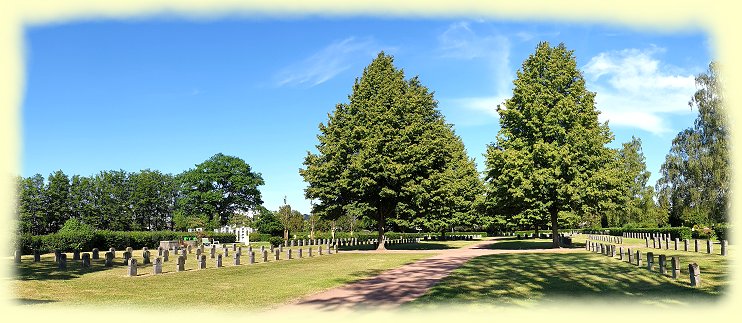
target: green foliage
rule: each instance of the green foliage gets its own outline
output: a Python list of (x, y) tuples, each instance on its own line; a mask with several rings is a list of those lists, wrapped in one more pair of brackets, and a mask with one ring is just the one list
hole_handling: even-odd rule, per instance
[(268, 242), (273, 246), (276, 247), (283, 244), (284, 240), (283, 237), (272, 236), (268, 238)]
[[(493, 216), (501, 216), (514, 225), (542, 226), (549, 222), (554, 233), (558, 231), (560, 217), (577, 217), (588, 223), (596, 223), (601, 219), (594, 216), (614, 207), (620, 195), (620, 170), (609, 166), (615, 162), (616, 154), (604, 146), (613, 139), (607, 124), (598, 122), (598, 113), (594, 103), (595, 93), (587, 91), (581, 72), (577, 68), (573, 53), (562, 44), (552, 48), (545, 41), (536, 47), (536, 52), (527, 58), (518, 72), (514, 85), (513, 96), (498, 108), (501, 126), (495, 142), (488, 146), (486, 154), (487, 213)], [(554, 235), (553, 246), (559, 246), (558, 236)], [(568, 225), (573, 226), (575, 221), (567, 221)]]
[(718, 240), (729, 240), (730, 236), (730, 225), (724, 224), (718, 224), (713, 227), (714, 233)]
[(300, 230), (303, 226), (303, 215), (296, 210), (291, 209), (290, 205), (284, 205), (280, 206), (278, 211), (274, 213), (283, 228), (283, 239), (285, 240), (289, 239), (290, 232), (294, 232)]
[[(338, 104), (326, 123), (319, 126), (317, 154), (308, 153), (304, 161), (305, 168), (300, 170), (300, 174), (308, 184), (305, 194), (308, 199), (317, 199), (321, 203), (314, 205), (312, 212), (327, 220), (336, 220), (349, 213), (359, 220), (375, 224), (379, 239), (388, 231), (390, 224), (408, 228), (420, 224), (429, 227), (443, 228), (455, 223), (457, 218), (467, 221), (472, 214), (471, 206), (476, 190), (477, 173), (461, 150), (460, 140), (445, 122), (430, 91), (416, 77), (405, 81), (404, 73), (393, 65), (393, 58), (381, 52), (364, 70), (362, 76), (355, 81), (349, 103)], [(458, 192), (450, 191), (457, 187)]]
[(729, 123), (727, 119), (722, 87), (717, 65), (712, 62), (707, 72), (696, 77), (697, 90), (689, 103), (692, 108), (696, 108), (699, 113), (693, 127), (680, 132), (672, 142), (672, 146), (661, 168), (661, 177), (656, 185), (660, 202), (669, 213), (669, 222), (673, 225), (705, 225), (728, 222), (730, 179), (729, 138)]
[(255, 228), (258, 232), (262, 234), (266, 234), (272, 236), (281, 236), (283, 233), (284, 227), (272, 211), (268, 210), (263, 206), (258, 207), (258, 212), (254, 221)]
[[(241, 159), (236, 157), (224, 155), (219, 153), (190, 170), (184, 172), (178, 176), (182, 196), (178, 202), (178, 206), (184, 213), (199, 217), (205, 215), (208, 219), (207, 225), (218, 227), (222, 225), (226, 225), (231, 215), (237, 212), (247, 212), (262, 204), (261, 195), (257, 187), (265, 184), (259, 173), (253, 173), (250, 166)], [(216, 218), (216, 222), (211, 221)]]

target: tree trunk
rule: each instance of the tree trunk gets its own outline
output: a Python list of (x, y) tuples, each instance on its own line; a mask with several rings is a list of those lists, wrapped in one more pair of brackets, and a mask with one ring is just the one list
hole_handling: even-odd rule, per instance
[(284, 240), (288, 240), (288, 230), (286, 229), (284, 229)]
[(445, 236), (446, 230), (444, 229), (443, 231), (442, 229), (439, 240), (441, 241), (445, 241)]
[(560, 243), (560, 238), (559, 240), (557, 217), (558, 219), (558, 211), (556, 210), (550, 210), (551, 215), (552, 237), (553, 248), (561, 248)]
[(334, 241), (335, 237), (336, 226), (335, 223), (337, 222), (333, 221), (332, 224), (331, 233), (331, 237)]
[(536, 224), (534, 226), (535, 237), (538, 238), (539, 238), (539, 226), (540, 225)]
[(376, 251), (377, 250), (384, 251), (386, 250), (385, 246), (384, 227), (384, 218), (383, 214), (379, 211), (379, 221), (377, 222), (378, 236), (378, 243)]

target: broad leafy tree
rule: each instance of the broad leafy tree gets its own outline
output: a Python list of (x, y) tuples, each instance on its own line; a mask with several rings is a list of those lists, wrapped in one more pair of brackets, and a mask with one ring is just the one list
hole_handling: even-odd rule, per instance
[(552, 48), (546, 41), (537, 45), (536, 51), (525, 60), (514, 81), (513, 95), (502, 106), (498, 106), (501, 127), (494, 143), (488, 146), (486, 154), (486, 175), (489, 211), (516, 221), (527, 221), (535, 225), (549, 222), (553, 236), (553, 247), (559, 247), (558, 231), (561, 217), (563, 222), (571, 217), (579, 217), (582, 221), (597, 222), (600, 213), (611, 206), (614, 197), (618, 195), (619, 179), (607, 167), (616, 154), (605, 146), (613, 139), (607, 124), (598, 122), (599, 113), (594, 104), (595, 93), (586, 90), (584, 78), (577, 67), (573, 52), (561, 44)]
[(23, 233), (29, 233), (35, 235), (40, 235), (48, 232), (45, 220), (46, 209), (45, 206), (45, 192), (44, 179), (42, 175), (37, 174), (27, 178), (18, 177), (18, 203), (17, 207), (19, 218), (19, 230)]
[(70, 182), (69, 177), (60, 170), (49, 175), (45, 189), (44, 202), (46, 211), (45, 215), (46, 233), (52, 233), (58, 231), (61, 227), (71, 216), (71, 210), (69, 197), (70, 193)]
[(704, 225), (727, 222), (730, 189), (729, 128), (717, 64), (711, 62), (707, 72), (696, 77), (697, 90), (688, 105), (698, 110), (698, 114), (693, 127), (680, 132), (673, 141), (670, 151), (661, 168), (661, 177), (656, 186), (660, 201), (669, 213), (669, 220), (672, 225)]
[(305, 194), (306, 198), (319, 200), (312, 210), (325, 220), (334, 221), (351, 212), (375, 223), (379, 238), (378, 249), (384, 250), (384, 234), (392, 223), (401, 226), (408, 226), (414, 223), (416, 218), (425, 216), (425, 211), (439, 212), (430, 217), (439, 217), (446, 210), (444, 206), (460, 203), (460, 199), (452, 198), (452, 194), (437, 194), (442, 200), (434, 206), (425, 205), (423, 196), (432, 190), (439, 190), (441, 185), (446, 185), (448, 175), (437, 175), (449, 168), (457, 168), (448, 164), (456, 155), (444, 141), (452, 139), (450, 126), (445, 123), (431, 92), (421, 84), (417, 77), (406, 80), (404, 73), (393, 65), (393, 58), (381, 52), (364, 70), (362, 76), (355, 81), (348, 103), (338, 104), (326, 123), (319, 126), (317, 153), (308, 153), (300, 173), (308, 184)]
[(180, 186), (179, 209), (185, 213), (194, 216), (206, 216), (211, 224), (226, 225), (231, 215), (236, 212), (245, 212), (262, 204), (261, 195), (258, 186), (265, 184), (260, 174), (251, 171), (251, 167), (240, 158), (224, 155), (219, 153), (195, 167), (179, 175)]

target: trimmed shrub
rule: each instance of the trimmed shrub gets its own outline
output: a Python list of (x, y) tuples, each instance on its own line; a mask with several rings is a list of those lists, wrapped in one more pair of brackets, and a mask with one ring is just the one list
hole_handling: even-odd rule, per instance
[(676, 227), (654, 228), (617, 228), (615, 227), (611, 228), (583, 229), (582, 234), (605, 234), (615, 236), (622, 236), (624, 232), (631, 233), (670, 234), (671, 238), (688, 239), (692, 237), (692, 232), (691, 228), (685, 227)]
[(268, 240), (268, 241), (272, 246), (277, 247), (282, 244), (283, 244), (284, 240), (283, 237), (281, 237), (271, 236)]
[(727, 224), (718, 224), (713, 227), (713, 229), (715, 234), (718, 240), (728, 240), (730, 235), (730, 226)]

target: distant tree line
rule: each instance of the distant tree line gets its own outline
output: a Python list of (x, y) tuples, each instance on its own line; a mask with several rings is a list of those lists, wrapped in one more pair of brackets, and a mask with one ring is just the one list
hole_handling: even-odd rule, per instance
[(249, 165), (237, 157), (217, 154), (193, 168), (177, 175), (165, 174), (159, 171), (146, 169), (138, 172), (114, 171), (104, 171), (88, 177), (77, 175), (69, 176), (60, 170), (50, 174), (46, 180), (40, 173), (26, 178), (18, 177), (17, 215), (19, 232), (39, 235), (57, 232), (68, 219), (76, 219), (96, 229), (127, 231), (183, 230), (196, 227), (217, 228), (227, 223), (237, 214), (243, 214), (260, 206), (262, 202), (258, 186), (263, 185), (261, 174), (252, 172)]

